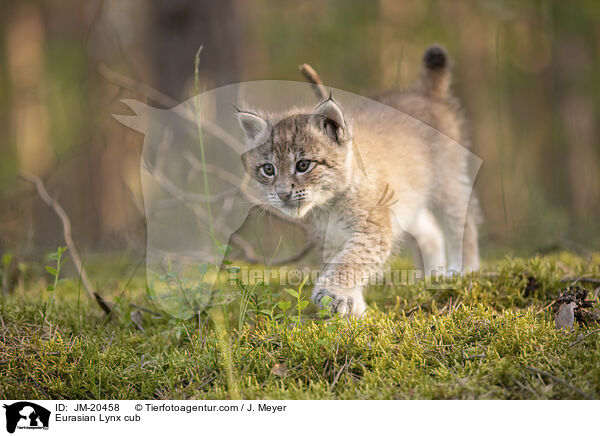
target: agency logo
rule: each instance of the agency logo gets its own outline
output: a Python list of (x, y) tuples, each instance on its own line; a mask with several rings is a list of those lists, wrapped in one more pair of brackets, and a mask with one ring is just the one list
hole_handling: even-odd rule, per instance
[(16, 429), (48, 429), (51, 412), (43, 407), (31, 402), (22, 401), (7, 405), (2, 405), (6, 410), (6, 428), (9, 433), (14, 433)]

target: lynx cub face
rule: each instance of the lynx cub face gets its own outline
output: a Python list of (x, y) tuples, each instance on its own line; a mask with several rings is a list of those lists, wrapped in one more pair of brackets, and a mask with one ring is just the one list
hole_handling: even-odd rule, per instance
[(267, 116), (247, 111), (239, 111), (238, 116), (248, 142), (259, 144), (242, 155), (242, 160), (249, 175), (260, 184), (264, 203), (280, 210), (291, 217), (302, 218), (311, 210), (321, 207), (344, 191), (350, 182), (348, 166), (351, 156), (351, 146), (350, 129), (339, 108), (331, 98), (321, 103), (315, 110), (298, 110), (294, 113)]
[[(395, 242), (409, 232), (416, 240), (421, 251), (415, 260), (426, 276), (477, 269), (479, 264), (477, 233), (477, 202), (471, 192), (472, 184), (466, 172), (467, 155), (459, 144), (469, 145), (463, 128), (464, 122), (457, 102), (449, 91), (450, 76), (449, 61), (443, 49), (433, 46), (426, 50), (421, 78), (407, 92), (392, 92), (379, 96), (378, 100), (385, 104), (356, 109), (350, 118), (331, 96), (313, 108), (292, 110), (277, 114), (268, 114), (247, 110), (238, 110), (238, 119), (245, 134), (248, 151), (241, 156), (247, 172), (258, 186), (263, 205), (276, 208), (294, 218), (314, 223), (317, 235), (324, 215), (328, 217), (325, 246), (324, 266), (313, 290), (312, 300), (319, 306), (325, 296), (331, 297), (333, 311), (359, 318), (367, 308), (362, 293), (365, 278), (381, 271)], [(355, 148), (360, 151), (361, 165), (355, 165)], [(338, 240), (328, 246), (327, 241), (333, 234)]]

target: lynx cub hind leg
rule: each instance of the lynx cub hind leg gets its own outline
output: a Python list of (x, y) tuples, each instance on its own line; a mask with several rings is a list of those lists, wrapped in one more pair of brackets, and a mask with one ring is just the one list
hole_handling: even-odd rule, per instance
[[(462, 274), (474, 271), (479, 268), (479, 251), (477, 241), (477, 234), (478, 234), (475, 217), (472, 213), (467, 212), (466, 221), (460, 217), (449, 214), (445, 214), (443, 222), (446, 236), (448, 255), (448, 262), (447, 275)], [(464, 227), (461, 226), (464, 222)]]
[(463, 271), (468, 272), (472, 272), (478, 270), (480, 265), (479, 260), (478, 231), (477, 227), (478, 223), (478, 206), (476, 198), (472, 198), (472, 201), (470, 202), (465, 225), (463, 247), (463, 257), (464, 261), (463, 266)]
[(417, 244), (420, 249), (423, 261), (423, 272), (425, 277), (434, 276), (445, 269), (446, 265), (445, 244), (444, 235), (433, 214), (427, 209), (423, 209), (418, 215), (408, 230), (411, 235), (416, 239)]
[[(471, 188), (469, 181), (464, 173), (457, 172), (445, 176), (446, 183), (439, 187), (439, 195), (436, 201), (437, 205), (435, 209), (439, 217), (446, 244), (446, 251), (448, 259), (446, 275), (461, 274), (467, 270), (478, 269), (479, 255), (477, 245), (476, 204), (470, 204)], [(464, 165), (454, 165), (459, 168)]]

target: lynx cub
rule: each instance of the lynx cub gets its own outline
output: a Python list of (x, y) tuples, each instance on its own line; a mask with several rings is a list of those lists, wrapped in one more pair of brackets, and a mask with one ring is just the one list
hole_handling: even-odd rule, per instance
[[(409, 115), (404, 122), (391, 122), (384, 112), (357, 110), (350, 117), (331, 96), (312, 109), (293, 109), (285, 113), (270, 114), (238, 109), (239, 122), (245, 133), (248, 151), (241, 156), (246, 170), (258, 186), (265, 206), (277, 208), (295, 219), (312, 223), (317, 235), (327, 239), (324, 266), (313, 291), (313, 300), (319, 307), (324, 296), (330, 296), (332, 309), (344, 315), (361, 316), (367, 307), (362, 294), (364, 278), (381, 270), (397, 240), (406, 232), (415, 238), (422, 252), (424, 270), (427, 275), (436, 274), (448, 266), (448, 270), (458, 272), (477, 269), (479, 264), (476, 201), (473, 197), (468, 211), (458, 205), (469, 203), (471, 184), (466, 172), (466, 158), (460, 147), (447, 145), (468, 143), (463, 127), (463, 119), (456, 101), (449, 92), (450, 76), (449, 60), (443, 48), (432, 46), (425, 52), (423, 70), (417, 83), (408, 91), (387, 93), (376, 98), (381, 102)], [(356, 165), (354, 144), (361, 152), (362, 168)]]

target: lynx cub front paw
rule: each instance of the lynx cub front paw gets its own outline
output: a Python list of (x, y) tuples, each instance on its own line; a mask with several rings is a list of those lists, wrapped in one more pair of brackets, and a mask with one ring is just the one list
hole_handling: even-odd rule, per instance
[[(323, 288), (316, 288), (312, 296), (312, 300), (319, 308), (323, 307), (322, 299), (326, 296), (331, 299), (329, 306), (333, 314), (338, 313), (343, 316), (349, 316), (351, 315), (356, 316), (356, 307), (354, 298), (351, 296), (342, 294), (331, 289)], [(358, 316), (362, 315), (362, 310), (361, 312)]]

